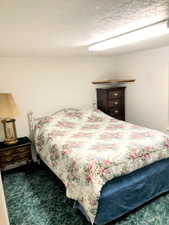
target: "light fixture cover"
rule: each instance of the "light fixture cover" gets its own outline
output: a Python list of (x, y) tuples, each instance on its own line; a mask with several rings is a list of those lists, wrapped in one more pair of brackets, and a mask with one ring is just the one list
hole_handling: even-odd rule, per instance
[(156, 37), (167, 34), (169, 33), (169, 21), (167, 20), (162, 22), (161, 22), (148, 26), (123, 34), (120, 35), (94, 44), (90, 46), (89, 46), (88, 50), (91, 51), (100, 51), (126, 45), (134, 43), (155, 37)]

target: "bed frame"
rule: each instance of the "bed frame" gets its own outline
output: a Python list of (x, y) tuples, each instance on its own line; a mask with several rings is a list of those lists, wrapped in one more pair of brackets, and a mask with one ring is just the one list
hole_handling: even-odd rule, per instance
[(33, 117), (33, 113), (32, 111), (27, 114), (28, 122), (29, 132), (29, 136), (32, 142), (32, 158), (34, 162), (37, 162), (37, 154), (35, 145), (34, 140), (34, 135), (35, 121), (39, 119), (37, 119)]

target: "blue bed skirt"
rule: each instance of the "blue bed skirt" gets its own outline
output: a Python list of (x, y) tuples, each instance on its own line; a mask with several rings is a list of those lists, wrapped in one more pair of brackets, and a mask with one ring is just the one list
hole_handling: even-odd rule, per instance
[[(101, 193), (97, 215), (95, 220), (95, 224), (102, 225), (114, 220), (136, 208), (146, 202), (154, 198), (162, 193), (169, 191), (169, 159), (165, 159), (160, 161), (159, 161), (152, 164), (143, 168), (137, 170), (127, 175), (116, 178), (106, 183), (103, 187)], [(80, 209), (84, 215), (86, 215), (84, 210), (81, 205), (77, 202), (75, 202), (75, 207)], [(87, 220), (89, 218), (86, 216)]]

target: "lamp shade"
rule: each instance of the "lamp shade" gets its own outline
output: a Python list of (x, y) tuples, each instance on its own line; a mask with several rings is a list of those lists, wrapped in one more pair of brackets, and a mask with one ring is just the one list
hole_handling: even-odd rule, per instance
[(11, 93), (0, 93), (0, 117), (3, 118), (9, 118), (7, 117), (11, 118), (16, 117), (18, 115), (19, 115), (18, 107), (17, 106)]

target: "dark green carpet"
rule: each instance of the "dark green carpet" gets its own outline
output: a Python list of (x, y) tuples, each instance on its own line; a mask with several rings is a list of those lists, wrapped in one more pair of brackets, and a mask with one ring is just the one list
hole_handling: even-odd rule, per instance
[[(6, 198), (10, 221), (11, 225), (89, 225), (90, 223), (86, 221), (85, 217), (76, 209), (72, 209), (73, 201), (66, 198), (65, 194), (65, 190), (61, 182), (59, 182), (55, 175), (44, 166), (36, 167), (28, 170), (22, 169), (10, 171), (3, 174), (3, 179), (5, 190)], [(126, 216), (121, 219), (109, 224), (122, 225), (169, 225), (169, 194), (166, 194), (135, 211)]]

